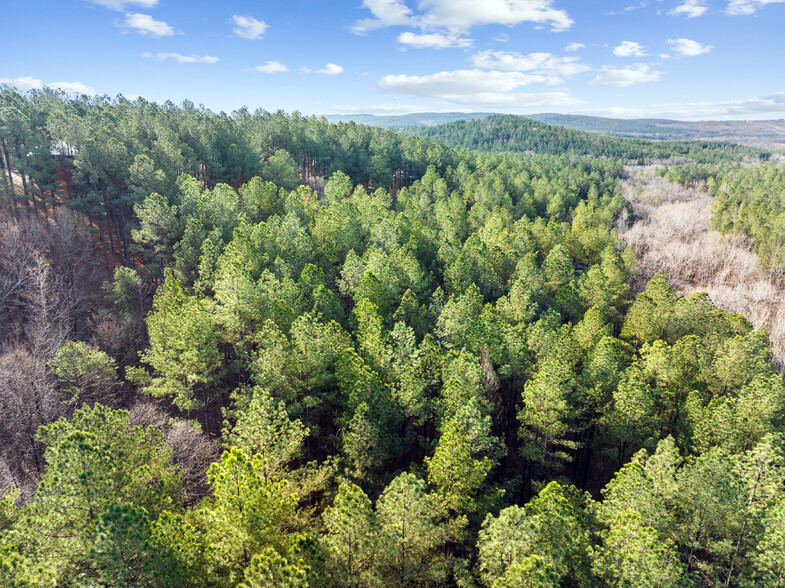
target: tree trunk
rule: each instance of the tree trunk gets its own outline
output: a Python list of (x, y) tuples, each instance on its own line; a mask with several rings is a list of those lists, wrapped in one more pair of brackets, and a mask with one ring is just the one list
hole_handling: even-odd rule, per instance
[(10, 197), (9, 205), (13, 207), (16, 214), (16, 210), (15, 193), (13, 188), (13, 179), (11, 173), (10, 162), (5, 144), (5, 139), (0, 137), (0, 165), (4, 168), (3, 179), (6, 194)]
[(114, 243), (111, 226), (111, 220), (112, 210), (109, 204), (105, 186), (102, 190), (103, 199), (105, 207), (105, 217), (107, 228), (108, 235), (109, 239), (110, 249), (113, 253), (115, 250)]
[[(24, 172), (20, 170), (19, 174), (21, 178), (23, 187), (23, 192), (26, 202), (26, 214), (28, 222), (31, 222), (30, 197), (28, 190), (26, 178)], [(22, 162), (22, 157), (19, 143), (14, 143), (15, 152), (18, 160)]]
[(64, 158), (62, 162), (63, 176), (66, 187), (66, 193), (68, 201), (73, 201), (72, 186), (72, 175), (68, 165), (67, 164)]
[(120, 227), (122, 235), (123, 249), (124, 258), (127, 264), (129, 262), (129, 256), (128, 235), (127, 226), (124, 213), (123, 206), (120, 206), (119, 212), (120, 222)]
[(98, 225), (99, 225), (100, 235), (101, 244), (103, 253), (104, 253), (105, 263), (108, 271), (111, 271), (110, 263), (108, 257), (108, 253), (106, 247), (103, 222), (99, 220)]
[(30, 197), (28, 191), (26, 179), (24, 173), (20, 173), (22, 181), (23, 187), (23, 191), (26, 201), (26, 213), (28, 222), (31, 222), (32, 219), (31, 214)]
[(43, 217), (41, 215), (39, 211), (39, 207), (38, 198), (36, 198), (36, 192), (35, 188), (34, 183), (30, 177), (30, 193), (36, 218), (44, 218), (45, 220), (45, 209)]
[[(42, 220), (44, 221), (44, 225), (47, 232), (48, 233), (52, 232), (48, 221), (45, 194), (43, 189), (39, 188), (41, 206), (43, 210)], [(38, 217), (38, 210), (36, 210), (36, 214)], [(54, 205), (53, 207), (53, 213), (54, 211)]]
[(54, 188), (50, 189), (50, 193), (52, 200), (52, 212), (54, 216), (57, 199), (56, 193)]

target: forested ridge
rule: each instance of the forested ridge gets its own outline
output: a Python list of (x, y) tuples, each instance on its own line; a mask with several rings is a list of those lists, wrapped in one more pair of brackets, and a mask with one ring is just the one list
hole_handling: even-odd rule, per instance
[(216, 114), (200, 107), (3, 91), (0, 117), (4, 191), (0, 255), (0, 577), (7, 586), (748, 586), (785, 584), (785, 388), (771, 361), (768, 338), (740, 315), (718, 310), (704, 293), (681, 297), (660, 273), (638, 292), (635, 250), (621, 247), (615, 226), (633, 213), (619, 186), (627, 161), (670, 156), (778, 177), (769, 165), (741, 168), (759, 153), (726, 144), (657, 144), (596, 137), (535, 123), (517, 128), (514, 153), (486, 152), (469, 137), (454, 149), (430, 139), (278, 112)]
[(450, 146), (491, 152), (532, 152), (559, 155), (567, 153), (645, 163), (655, 160), (665, 160), (676, 157), (682, 157), (697, 163), (714, 163), (745, 158), (764, 160), (770, 156), (769, 152), (742, 146), (734, 143), (711, 141), (650, 141), (599, 135), (547, 124), (521, 116), (509, 115), (496, 115), (480, 120), (459, 121), (431, 127), (414, 127), (407, 130), (408, 134), (436, 139)]

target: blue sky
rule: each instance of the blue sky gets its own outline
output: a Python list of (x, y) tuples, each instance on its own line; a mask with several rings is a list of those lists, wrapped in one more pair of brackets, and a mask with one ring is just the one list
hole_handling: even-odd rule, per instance
[(785, 0), (226, 0), (207, 2), (200, 0), (19, 0), (6, 2), (2, 10), (4, 49), (0, 54), (0, 82), (26, 89), (50, 86), (75, 91), (179, 102), (186, 100), (228, 113), (242, 106), (308, 114), (356, 113), (393, 114), (430, 111), (483, 111), (517, 113), (560, 112), (631, 118), (734, 119), (785, 118), (785, 35)]

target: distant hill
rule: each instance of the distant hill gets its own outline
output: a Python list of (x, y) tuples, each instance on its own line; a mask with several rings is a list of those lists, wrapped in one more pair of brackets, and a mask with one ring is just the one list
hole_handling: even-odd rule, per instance
[(457, 147), (477, 151), (508, 152), (547, 154), (560, 156), (568, 154), (643, 162), (683, 157), (706, 163), (711, 163), (730, 158), (739, 160), (744, 157), (769, 158), (771, 151), (750, 148), (733, 141), (696, 140), (652, 140), (614, 136), (609, 133), (591, 133), (537, 121), (530, 117), (514, 115), (494, 115), (484, 119), (462, 120), (435, 126), (414, 126), (403, 129), (403, 133), (434, 139), (450, 147)]
[[(733, 142), (749, 146), (767, 149), (785, 150), (785, 120), (737, 121), (681, 121), (665, 119), (624, 119), (551, 113), (523, 115), (530, 119), (549, 124), (590, 133), (620, 137), (656, 140), (705, 140)], [(447, 113), (422, 113), (394, 116), (379, 116), (368, 114), (326, 116), (327, 120), (334, 123), (352, 121), (370, 126), (389, 128), (399, 128), (425, 126), (430, 127), (460, 121), (468, 121), (493, 116), (495, 113), (471, 113), (451, 112)]]
[(607, 134), (617, 136), (652, 139), (692, 138), (688, 126), (694, 124), (665, 119), (624, 119), (590, 116), (549, 113), (523, 115), (528, 118), (549, 124), (592, 133)]
[(480, 119), (497, 114), (486, 112), (474, 113), (448, 112), (446, 113), (417, 113), (413, 114), (384, 116), (368, 114), (334, 115), (326, 115), (325, 117), (330, 123), (353, 122), (370, 126), (388, 128), (401, 128), (413, 126), (434, 126), (462, 120), (471, 120)]
[(551, 114), (534, 114), (526, 117), (545, 123), (592, 133), (624, 137), (657, 140), (696, 140), (729, 141), (755, 147), (771, 149), (785, 149), (785, 120), (735, 121), (681, 121), (665, 119), (622, 119), (573, 115)]

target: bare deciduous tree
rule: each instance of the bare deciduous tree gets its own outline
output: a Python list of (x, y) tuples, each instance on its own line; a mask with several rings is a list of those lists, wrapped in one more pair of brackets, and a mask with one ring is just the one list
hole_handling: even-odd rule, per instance
[(174, 463), (182, 469), (184, 493), (188, 504), (193, 504), (211, 492), (211, 488), (207, 482), (206, 472), (210, 464), (218, 460), (220, 456), (220, 450), (217, 443), (202, 432), (197, 422), (170, 417), (167, 413), (153, 402), (145, 401), (135, 404), (129, 411), (131, 425), (151, 426), (162, 431), (165, 441), (172, 449)]
[(23, 499), (31, 497), (43, 468), (41, 444), (35, 438), (39, 427), (50, 423), (67, 413), (63, 405), (45, 365), (24, 349), (17, 348), (0, 355), (0, 455), (5, 464), (4, 469), (14, 485), (22, 491)]
[(87, 334), (91, 309), (100, 301), (102, 276), (91, 237), (85, 226), (77, 218), (57, 209), (52, 215), (52, 220), (33, 218), (24, 221), (0, 220), (0, 326), (0, 345), (26, 340), (32, 353), (39, 359), (46, 361), (66, 339), (84, 338)]
[(662, 270), (682, 295), (705, 290), (715, 305), (727, 311), (742, 314), (757, 328), (765, 328), (769, 332), (774, 359), (781, 369), (785, 366), (785, 300), (782, 274), (764, 270), (754, 250), (754, 244), (742, 235), (724, 236), (709, 228), (712, 200), (704, 191), (685, 188), (655, 174), (652, 166), (629, 166), (621, 185), (623, 194), (633, 205), (637, 221), (633, 225), (619, 226), (623, 246), (632, 246), (637, 254), (640, 274), (637, 286), (641, 289), (655, 273)]

